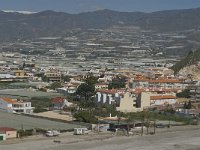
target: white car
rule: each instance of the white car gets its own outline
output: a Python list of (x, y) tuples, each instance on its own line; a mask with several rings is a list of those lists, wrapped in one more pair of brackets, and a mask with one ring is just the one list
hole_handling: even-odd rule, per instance
[(50, 130), (46, 132), (46, 136), (51, 137), (56, 136), (60, 136), (58, 135), (61, 133), (56, 130)]

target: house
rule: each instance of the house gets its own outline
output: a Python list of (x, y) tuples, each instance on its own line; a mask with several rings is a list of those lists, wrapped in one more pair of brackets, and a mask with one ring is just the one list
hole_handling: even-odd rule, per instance
[[(6, 135), (6, 139), (16, 138), (17, 136), (17, 130), (13, 128), (5, 127), (0, 127), (0, 134), (5, 134)], [(4, 138), (5, 138), (5, 137), (4, 136)]]
[(33, 113), (33, 111), (34, 107), (31, 106), (31, 102), (27, 102), (19, 101), (8, 98), (0, 98), (0, 110), (1, 110), (12, 113), (20, 113), (29, 114)]
[(108, 89), (108, 84), (104, 83), (97, 83), (95, 86), (95, 90), (106, 89)]
[(53, 105), (53, 109), (60, 110), (62, 110), (66, 105), (68, 107), (72, 105), (72, 103), (68, 102), (65, 98), (61, 97), (56, 97), (52, 99), (51, 98), (51, 102)]
[(77, 89), (80, 84), (78, 83), (72, 83), (74, 84), (69, 83), (65, 85), (63, 85), (65, 86), (61, 88), (57, 88), (56, 91), (59, 93), (61, 93), (65, 95), (71, 94), (75, 93)]
[(25, 74), (24, 70), (16, 70), (15, 72), (15, 76), (20, 77), (24, 77), (25, 75)]

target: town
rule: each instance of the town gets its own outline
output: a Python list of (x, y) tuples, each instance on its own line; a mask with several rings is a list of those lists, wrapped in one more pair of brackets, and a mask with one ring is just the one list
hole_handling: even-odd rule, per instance
[(199, 25), (195, 18), (200, 9), (195, 9), (165, 11), (149, 13), (131, 12), (121, 12), (105, 9), (92, 12), (85, 12), (78, 14), (70, 14), (63, 12), (55, 12), (50, 10), (39, 12), (33, 12), (5, 10), (0, 12), (0, 123), (0, 150), (7, 150), (34, 150), (95, 149), (143, 149), (147, 150), (162, 149), (199, 149), (200, 93), (200, 43), (199, 39), (200, 33)]
[[(174, 50), (184, 47), (186, 35), (172, 34), (161, 35), (143, 31), (138, 28), (132, 27), (125, 28), (119, 27), (115, 27), (106, 31), (94, 29), (83, 31), (79, 29), (75, 30), (66, 37), (43, 37), (29, 41), (22, 41), (11, 43), (2, 43), (1, 48), (0, 85), (1, 83), (0, 98), (0, 115), (3, 120), (0, 124), (1, 140), (19, 138), (30, 135), (46, 133), (53, 136), (53, 130), (66, 131), (71, 131), (80, 128), (80, 134), (86, 132), (85, 128), (97, 132), (120, 132), (117, 128), (122, 130), (124, 135), (135, 134), (143, 134), (145, 128), (154, 128), (146, 134), (155, 134), (155, 129), (180, 125), (191, 124), (198, 124), (200, 111), (199, 106), (199, 81), (189, 74), (175, 74), (172, 67), (179, 59), (178, 55), (174, 56), (170, 52), (170, 48)], [(170, 42), (174, 43), (178, 39), (183, 39), (182, 45), (176, 46), (170, 44)], [(6, 117), (11, 117), (14, 122), (10, 122)], [(164, 46), (166, 42), (168, 43), (165, 48)], [(43, 122), (41, 125), (37, 122)]]

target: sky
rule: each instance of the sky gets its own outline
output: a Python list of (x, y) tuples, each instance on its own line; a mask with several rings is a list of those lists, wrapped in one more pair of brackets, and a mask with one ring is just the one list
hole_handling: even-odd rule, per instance
[(105, 9), (115, 10), (125, 12), (132, 12), (137, 11), (146, 12), (150, 12), (163, 10), (180, 9), (195, 8), (200, 7), (200, 0), (0, 0), (0, 10), (9, 10), (28, 11), (37, 12), (47, 10), (52, 10), (60, 12), (75, 13), (100, 10)]

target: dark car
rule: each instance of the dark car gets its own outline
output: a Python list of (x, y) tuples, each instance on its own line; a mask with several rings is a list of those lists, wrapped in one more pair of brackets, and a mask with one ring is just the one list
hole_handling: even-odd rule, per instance
[(161, 124), (156, 124), (156, 128), (165, 128), (165, 125)]
[(119, 129), (116, 128), (108, 128), (107, 131), (115, 132)]

